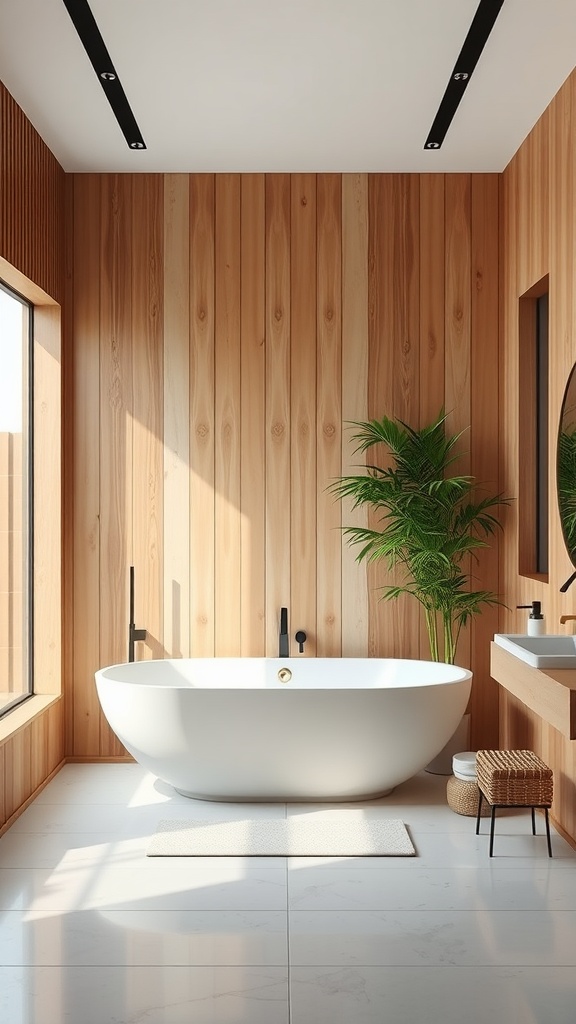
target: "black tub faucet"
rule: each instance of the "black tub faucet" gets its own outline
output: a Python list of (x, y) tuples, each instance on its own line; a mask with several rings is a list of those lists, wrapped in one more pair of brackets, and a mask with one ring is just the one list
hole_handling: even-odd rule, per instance
[(144, 629), (137, 629), (134, 620), (134, 566), (130, 566), (130, 589), (129, 630), (128, 659), (129, 663), (134, 662), (135, 655), (134, 646), (136, 641), (144, 641), (147, 637), (147, 631)]
[(289, 657), (289, 646), (288, 623), (288, 610), (286, 607), (282, 607), (280, 611), (280, 621), (279, 644), (279, 658)]

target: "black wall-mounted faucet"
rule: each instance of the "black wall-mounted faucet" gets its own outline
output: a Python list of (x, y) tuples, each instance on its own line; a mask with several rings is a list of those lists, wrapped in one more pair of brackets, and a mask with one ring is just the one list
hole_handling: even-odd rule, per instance
[(288, 624), (288, 610), (286, 607), (282, 607), (280, 611), (280, 621), (279, 644), (279, 658), (289, 657), (289, 647)]
[(576, 570), (570, 576), (564, 584), (559, 588), (561, 593), (565, 593), (572, 584), (576, 578)]
[(130, 566), (130, 573), (129, 626), (128, 663), (134, 662), (135, 656), (134, 646), (136, 641), (144, 641), (147, 637), (147, 631), (144, 629), (137, 629), (134, 620), (134, 566)]
[(299, 653), (304, 653), (304, 643), (306, 642), (307, 636), (306, 632), (302, 630), (298, 630), (295, 635), (295, 641), (298, 643)]

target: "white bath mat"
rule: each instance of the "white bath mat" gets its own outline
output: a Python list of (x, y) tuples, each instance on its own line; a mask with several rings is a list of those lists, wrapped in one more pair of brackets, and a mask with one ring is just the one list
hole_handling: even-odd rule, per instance
[(147, 856), (330, 856), (338, 857), (383, 856), (415, 856), (415, 850), (403, 822), (399, 820), (368, 820), (355, 817), (347, 821), (340, 818), (308, 818), (304, 816), (279, 819), (265, 819), (217, 822), (201, 820), (161, 820), (147, 850)]

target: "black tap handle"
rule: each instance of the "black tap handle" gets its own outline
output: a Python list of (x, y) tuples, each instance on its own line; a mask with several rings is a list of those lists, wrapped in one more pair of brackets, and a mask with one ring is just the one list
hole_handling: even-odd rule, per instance
[(135, 612), (135, 607), (134, 566), (130, 566), (129, 575), (130, 582), (129, 603), (129, 632), (128, 659), (129, 663), (134, 662), (134, 646), (136, 641), (145, 641), (147, 638), (147, 631), (144, 629), (137, 629), (134, 622)]
[(304, 649), (304, 644), (307, 638), (307, 634), (302, 630), (298, 630), (295, 635), (295, 639), (299, 646), (299, 653), (303, 653)]
[(571, 575), (568, 579), (560, 588), (560, 592), (565, 593), (574, 581), (576, 578), (576, 571), (571, 574)]
[(130, 582), (129, 591), (129, 623), (134, 625), (134, 615), (135, 593), (134, 570), (134, 566), (132, 565), (129, 570), (129, 578)]

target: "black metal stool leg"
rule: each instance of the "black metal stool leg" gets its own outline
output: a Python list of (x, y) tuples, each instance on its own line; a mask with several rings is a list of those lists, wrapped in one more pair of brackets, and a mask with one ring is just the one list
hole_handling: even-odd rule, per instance
[(548, 807), (545, 807), (545, 818), (547, 841), (548, 849), (548, 853), (549, 857), (552, 857), (552, 853), (550, 832), (548, 811)]
[(479, 793), (478, 802), (478, 806), (476, 826), (476, 833), (478, 836), (480, 826), (482, 805), (483, 793), (478, 786), (478, 795)]
[(535, 813), (535, 807), (533, 806), (531, 807), (532, 827), (532, 835), (536, 835)]
[(489, 855), (491, 858), (493, 855), (494, 833), (496, 805), (492, 805), (491, 814), (490, 842)]

